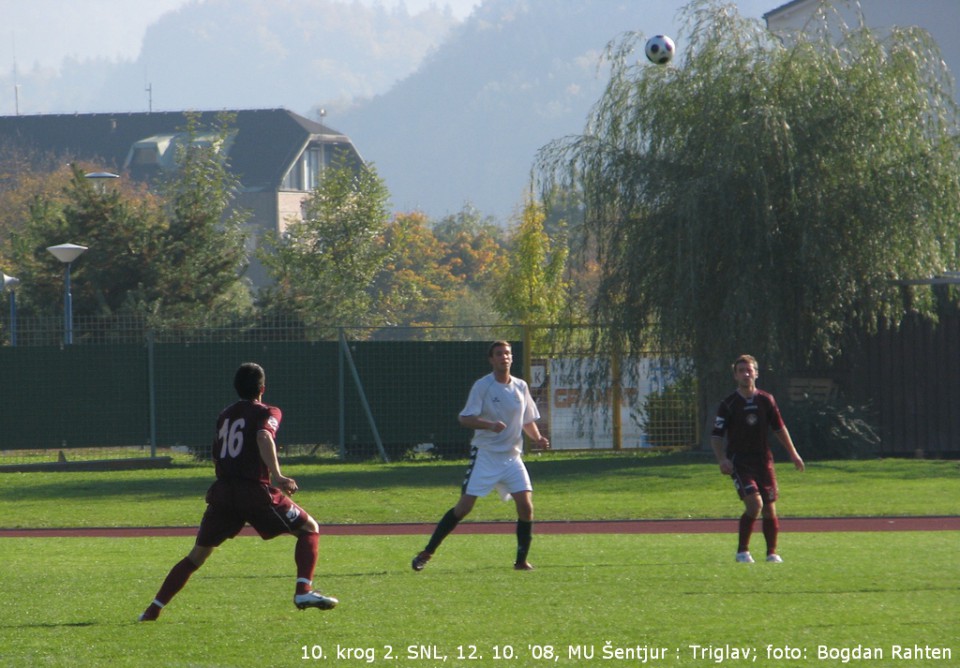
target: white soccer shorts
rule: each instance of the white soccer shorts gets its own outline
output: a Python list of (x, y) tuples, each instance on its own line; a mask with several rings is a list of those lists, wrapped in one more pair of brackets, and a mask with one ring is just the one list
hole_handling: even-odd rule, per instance
[(462, 490), (464, 494), (479, 497), (484, 497), (496, 488), (502, 500), (506, 501), (512, 498), (512, 494), (525, 491), (532, 491), (532, 486), (528, 471), (520, 455), (513, 452), (501, 453), (488, 451), (482, 448), (474, 448), (471, 454), (471, 464), (467, 471)]

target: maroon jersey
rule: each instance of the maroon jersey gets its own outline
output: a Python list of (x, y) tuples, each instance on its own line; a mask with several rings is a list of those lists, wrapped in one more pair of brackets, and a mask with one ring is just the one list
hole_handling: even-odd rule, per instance
[(774, 396), (759, 389), (751, 399), (746, 399), (738, 392), (734, 392), (722, 401), (718, 408), (713, 429), (712, 435), (720, 438), (727, 437), (726, 454), (731, 460), (736, 455), (765, 458), (772, 457), (768, 441), (768, 430), (779, 431), (785, 426)]
[(281, 409), (256, 401), (240, 400), (224, 409), (220, 414), (217, 421), (217, 436), (212, 447), (212, 452), (217, 478), (221, 480), (244, 479), (270, 484), (270, 472), (261, 458), (257, 441), (257, 433), (262, 430), (268, 431), (274, 439), (282, 417)]

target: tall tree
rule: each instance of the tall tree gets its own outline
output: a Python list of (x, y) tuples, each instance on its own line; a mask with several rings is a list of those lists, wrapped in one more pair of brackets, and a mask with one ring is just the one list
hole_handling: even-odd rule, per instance
[(45, 248), (64, 243), (75, 243), (90, 248), (72, 267), (73, 312), (78, 315), (111, 315), (124, 310), (131, 292), (150, 280), (151, 267), (160, 260), (159, 239), (164, 222), (155, 198), (127, 183), (100, 189), (87, 178), (81, 165), (75, 164), (47, 176), (47, 182), (61, 185), (57, 192), (48, 188), (35, 195), (29, 203), (26, 223), (11, 233), (11, 262), (17, 266), (22, 285), (20, 292), (24, 311), (35, 315), (54, 314), (62, 307), (63, 267)]
[[(499, 276), (505, 271), (507, 264), (507, 253), (504, 232), (493, 217), (483, 215), (474, 205), (466, 204), (456, 213), (444, 217), (433, 225), (433, 234), (445, 250), (441, 262), (451, 274), (462, 281), (461, 294), (439, 307), (438, 324), (470, 327), (495, 325), (501, 322), (494, 303), (494, 294)], [(450, 329), (444, 336), (474, 336), (475, 332), (468, 330), (458, 333)]]
[(504, 251), (503, 232), (493, 217), (484, 217), (474, 206), (466, 205), (457, 213), (443, 218), (433, 225), (433, 235), (447, 248), (443, 263), (449, 266), (452, 273), (463, 279), (469, 289), (484, 292), (492, 292), (496, 279), (506, 266), (506, 255)]
[[(582, 136), (557, 141), (542, 151), (539, 165), (545, 186), (575, 189), (583, 194), (588, 232), (596, 246), (602, 273), (592, 319), (607, 326), (596, 347), (640, 350), (649, 342), (693, 360), (709, 397), (719, 396), (716, 382), (729, 383), (726, 364), (737, 353), (751, 351), (767, 365), (790, 371), (829, 361), (842, 349), (846, 333), (899, 321), (906, 307), (904, 292), (893, 280), (929, 275), (957, 267), (960, 232), (960, 150), (957, 117), (945, 68), (929, 36), (918, 30), (895, 30), (883, 39), (868, 30), (849, 30), (836, 41), (824, 29), (782, 44), (757, 21), (743, 20), (732, 6), (713, 0), (700, 0), (687, 6), (683, 54), (671, 67), (642, 63), (642, 36), (633, 33), (610, 45), (611, 78)], [(909, 303), (929, 313), (934, 301), (922, 289)]]
[[(44, 249), (51, 245), (69, 242), (90, 247), (72, 269), (74, 312), (78, 315), (109, 315), (126, 312), (149, 316), (152, 323), (205, 324), (219, 317), (249, 311), (252, 305), (248, 289), (240, 277), (245, 263), (244, 213), (231, 207), (238, 183), (228, 170), (227, 155), (232, 134), (229, 115), (220, 116), (214, 128), (199, 128), (197, 115), (188, 115), (184, 136), (176, 148), (176, 170), (162, 181), (156, 193), (122, 178), (104, 188), (95, 187), (79, 163), (43, 175), (41, 189), (33, 172), (23, 169), (1, 198), (18, 210), (27, 210), (25, 225), (4, 225), (11, 230), (9, 255), (23, 275), (22, 302), (27, 313), (53, 313), (62, 299), (57, 297), (62, 288), (62, 266)], [(35, 192), (27, 200), (22, 196), (25, 190)]]
[(501, 315), (509, 322), (537, 325), (552, 325), (557, 323), (566, 302), (567, 293), (564, 274), (568, 249), (560, 227), (561, 238), (551, 239), (547, 234), (544, 227), (546, 216), (541, 205), (531, 198), (525, 205), (519, 223), (511, 233), (508, 266), (501, 278), (495, 292), (494, 301)]
[(389, 192), (372, 165), (357, 166), (338, 160), (326, 168), (316, 188), (304, 203), (304, 219), (290, 221), (283, 235), (273, 235), (266, 237), (258, 255), (276, 283), (263, 291), (262, 302), (266, 312), (296, 316), (326, 335), (336, 326), (360, 326), (380, 324), (375, 311), (371, 286), (389, 257), (389, 250), (382, 239), (390, 216), (387, 206)]
[(378, 274), (373, 286), (378, 315), (387, 325), (416, 325), (439, 324), (440, 313), (443, 305), (457, 299), (463, 290), (464, 279), (451, 271), (451, 267), (443, 262), (447, 250), (445, 245), (437, 240), (430, 228), (426, 217), (423, 213), (400, 214), (385, 228), (383, 242), (388, 252), (388, 258)]
[(162, 184), (160, 190), (165, 202), (167, 225), (161, 243), (162, 261), (153, 266), (154, 278), (138, 295), (138, 308), (158, 315), (165, 320), (197, 325), (213, 322), (220, 318), (248, 312), (252, 304), (248, 287), (242, 280), (242, 273), (246, 266), (246, 235), (244, 224), (249, 215), (233, 205), (240, 181), (229, 171), (229, 146), (235, 131), (231, 128), (232, 115), (222, 113), (211, 128), (202, 128), (197, 114), (188, 114), (182, 141), (176, 146), (176, 168)]

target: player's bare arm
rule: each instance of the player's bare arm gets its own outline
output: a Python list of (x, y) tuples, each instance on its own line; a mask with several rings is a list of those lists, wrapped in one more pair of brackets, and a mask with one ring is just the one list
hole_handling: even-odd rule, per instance
[(532, 441), (540, 448), (547, 449), (550, 447), (550, 443), (548, 439), (540, 433), (536, 422), (529, 422), (523, 426), (523, 430)]
[(773, 433), (778, 440), (787, 452), (796, 469), (802, 472), (805, 468), (804, 462), (798, 453), (792, 441), (792, 439), (786, 426), (779, 431)]
[(276, 486), (290, 496), (297, 491), (298, 487), (294, 479), (283, 476), (280, 468), (275, 441), (269, 432), (265, 430), (262, 430), (257, 433), (257, 442), (261, 458), (266, 465)]
[(457, 417), (461, 425), (467, 428), (477, 430), (488, 430), (496, 433), (500, 433), (506, 428), (506, 424), (501, 421), (493, 421), (484, 419), (477, 416), (461, 416)]
[(711, 445), (718, 463), (721, 472), (725, 475), (730, 475), (733, 471), (733, 465), (725, 453), (723, 439), (715, 436), (711, 436)]

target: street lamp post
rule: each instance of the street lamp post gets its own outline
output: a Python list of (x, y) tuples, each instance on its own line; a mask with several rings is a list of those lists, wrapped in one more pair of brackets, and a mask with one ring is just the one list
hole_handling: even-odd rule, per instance
[(17, 343), (16, 305), (15, 292), (15, 288), (21, 283), (19, 279), (1, 272), (3, 281), (2, 289), (9, 290), (10, 294), (10, 343), (12, 347), (16, 347)]
[(58, 260), (66, 265), (65, 272), (64, 326), (64, 345), (72, 345), (73, 341), (72, 308), (72, 298), (70, 284), (70, 274), (72, 262), (78, 258), (81, 254), (87, 250), (87, 247), (74, 244), (62, 244), (49, 247), (46, 249), (58, 259)]

